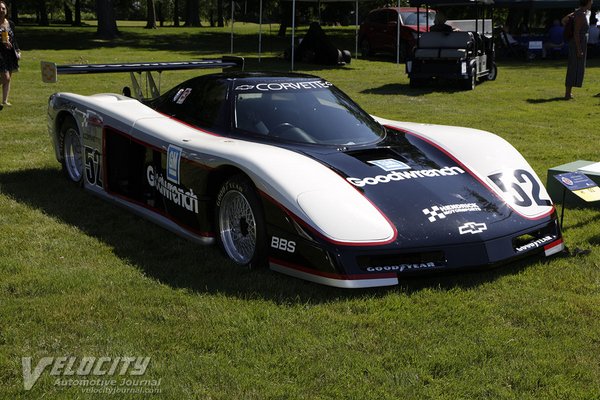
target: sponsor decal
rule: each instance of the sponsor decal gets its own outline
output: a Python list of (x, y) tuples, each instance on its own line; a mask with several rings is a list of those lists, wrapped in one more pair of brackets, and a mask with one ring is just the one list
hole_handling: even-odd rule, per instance
[(480, 233), (487, 230), (487, 226), (485, 223), (481, 223), (469, 222), (459, 227), (459, 232), (461, 235), (468, 234), (475, 234)]
[(198, 198), (196, 194), (194, 194), (192, 189), (186, 190), (182, 187), (168, 181), (162, 174), (155, 172), (154, 167), (150, 165), (147, 169), (147, 180), (149, 185), (154, 188), (166, 199), (183, 208), (196, 214), (198, 214)]
[(445, 176), (452, 176), (466, 173), (462, 169), (456, 166), (452, 167), (446, 166), (439, 169), (416, 170), (404, 171), (395, 171), (385, 175), (378, 175), (374, 177), (357, 178), (351, 177), (346, 178), (348, 182), (358, 187), (363, 187), (367, 185), (377, 185), (381, 183), (383, 184), (391, 182), (412, 179)]
[(169, 145), (167, 153), (167, 179), (174, 183), (179, 184), (180, 161), (181, 157), (182, 149), (178, 147), (173, 145)]
[(237, 91), (246, 91), (250, 90), (267, 91), (278, 91), (299, 90), (303, 90), (320, 89), (327, 88), (334, 86), (329, 82), (325, 81), (307, 81), (303, 82), (282, 82), (260, 83), (256, 85), (250, 85), (246, 84), (237, 86), (235, 89)]
[(400, 161), (393, 159), (384, 159), (378, 160), (369, 161), (369, 163), (375, 165), (388, 172), (399, 170), (403, 170), (412, 169), (408, 165)]
[(555, 239), (555, 237), (553, 236), (548, 235), (542, 238), (526, 244), (522, 246), (515, 248), (516, 253), (517, 252), (522, 252), (534, 249), (542, 246)]
[(430, 222), (434, 222), (441, 219), (445, 219), (449, 215), (457, 213), (472, 212), (478, 212), (482, 209), (475, 203), (464, 203), (462, 204), (455, 204), (440, 206), (434, 206), (422, 210), (423, 214), (425, 214)]
[(402, 272), (408, 270), (417, 270), (438, 268), (444, 265), (439, 263), (433, 262), (423, 262), (421, 263), (405, 263), (396, 265), (376, 266), (368, 266), (365, 270), (369, 272)]
[(294, 253), (296, 249), (296, 242), (282, 238), (277, 237), (273, 235), (271, 242), (271, 247), (280, 250), (291, 253)]

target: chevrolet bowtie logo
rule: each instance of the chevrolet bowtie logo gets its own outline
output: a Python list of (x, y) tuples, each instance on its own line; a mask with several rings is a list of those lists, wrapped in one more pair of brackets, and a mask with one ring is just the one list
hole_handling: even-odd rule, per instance
[(474, 234), (480, 233), (486, 230), (487, 230), (487, 226), (485, 223), (481, 223), (469, 222), (459, 227), (459, 233), (462, 235), (469, 233)]

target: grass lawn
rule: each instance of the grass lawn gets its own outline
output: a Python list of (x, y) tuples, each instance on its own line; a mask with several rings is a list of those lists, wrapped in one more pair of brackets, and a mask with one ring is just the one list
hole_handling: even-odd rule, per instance
[[(0, 399), (72, 399), (101, 397), (85, 393), (81, 387), (56, 385), (58, 377), (47, 368), (30, 391), (24, 391), (22, 357), (32, 357), (33, 368), (42, 357), (151, 357), (143, 379), (160, 381), (158, 395), (115, 394), (113, 398), (224, 399), (600, 399), (600, 212), (596, 209), (568, 209), (565, 218), (565, 240), (570, 249), (590, 250), (589, 254), (564, 256), (545, 261), (527, 260), (488, 272), (405, 280), (399, 287), (349, 291), (320, 286), (264, 270), (248, 271), (234, 266), (213, 247), (199, 247), (68, 184), (62, 176), (46, 131), (47, 96), (59, 90), (79, 93), (118, 92), (128, 81), (126, 74), (62, 76), (54, 86), (41, 83), (39, 61), (48, 60), (60, 63), (187, 60), (229, 54), (229, 28), (164, 28), (150, 31), (135, 27), (122, 27), (122, 37), (110, 43), (94, 39), (95, 28), (52, 27), (20, 27), (18, 32), (23, 54), (20, 72), (14, 75), (11, 102), (15, 105), (0, 112)], [(549, 167), (579, 159), (600, 161), (598, 126), (600, 79), (598, 59), (590, 60), (584, 88), (574, 90), (575, 101), (562, 101), (566, 60), (500, 62), (498, 79), (467, 92), (434, 85), (417, 90), (409, 88), (403, 66), (382, 58), (368, 61), (360, 59), (341, 69), (298, 64), (296, 70), (320, 75), (341, 88), (372, 114), (392, 119), (466, 126), (492, 131), (507, 139), (521, 151), (544, 181)], [(247, 70), (290, 68), (280, 57), (289, 40), (275, 37), (277, 26), (265, 27), (263, 59), (258, 62), (256, 25), (235, 24), (235, 54), (247, 56)], [(354, 49), (354, 29), (338, 29), (331, 32), (340, 47)], [(198, 72), (164, 72), (163, 89)]]

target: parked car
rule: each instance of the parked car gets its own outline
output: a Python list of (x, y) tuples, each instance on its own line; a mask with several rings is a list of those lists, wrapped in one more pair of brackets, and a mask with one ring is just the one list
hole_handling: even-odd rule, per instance
[(396, 48), (398, 41), (398, 22), (400, 25), (399, 33), (400, 51), (400, 59), (405, 60), (412, 50), (415, 45), (418, 32), (426, 32), (429, 28), (433, 24), (436, 12), (432, 9), (427, 11), (423, 9), (413, 8), (401, 8), (393, 7), (391, 8), (383, 8), (374, 10), (369, 13), (361, 25), (359, 32), (359, 40), (362, 57), (366, 57), (378, 53), (387, 53), (396, 54), (397, 50)]

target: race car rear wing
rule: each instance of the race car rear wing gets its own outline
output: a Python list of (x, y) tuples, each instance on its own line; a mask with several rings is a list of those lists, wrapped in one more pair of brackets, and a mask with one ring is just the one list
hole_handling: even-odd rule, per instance
[[(243, 57), (225, 56), (220, 59), (209, 59), (192, 61), (162, 62), (123, 63), (107, 64), (80, 64), (58, 65), (51, 62), (41, 61), (42, 82), (47, 83), (56, 83), (58, 79), (58, 74), (90, 74), (124, 72), (129, 72), (131, 79), (134, 93), (134, 97), (140, 100), (147, 99), (151, 99), (160, 96), (160, 76), (163, 71), (220, 68), (224, 69), (231, 68), (244, 70), (244, 61)], [(142, 74), (144, 72), (146, 93), (145, 97), (142, 88)], [(152, 73), (157, 72), (159, 77), (157, 85)], [(131, 93), (123, 93), (127, 95), (131, 95)]]

